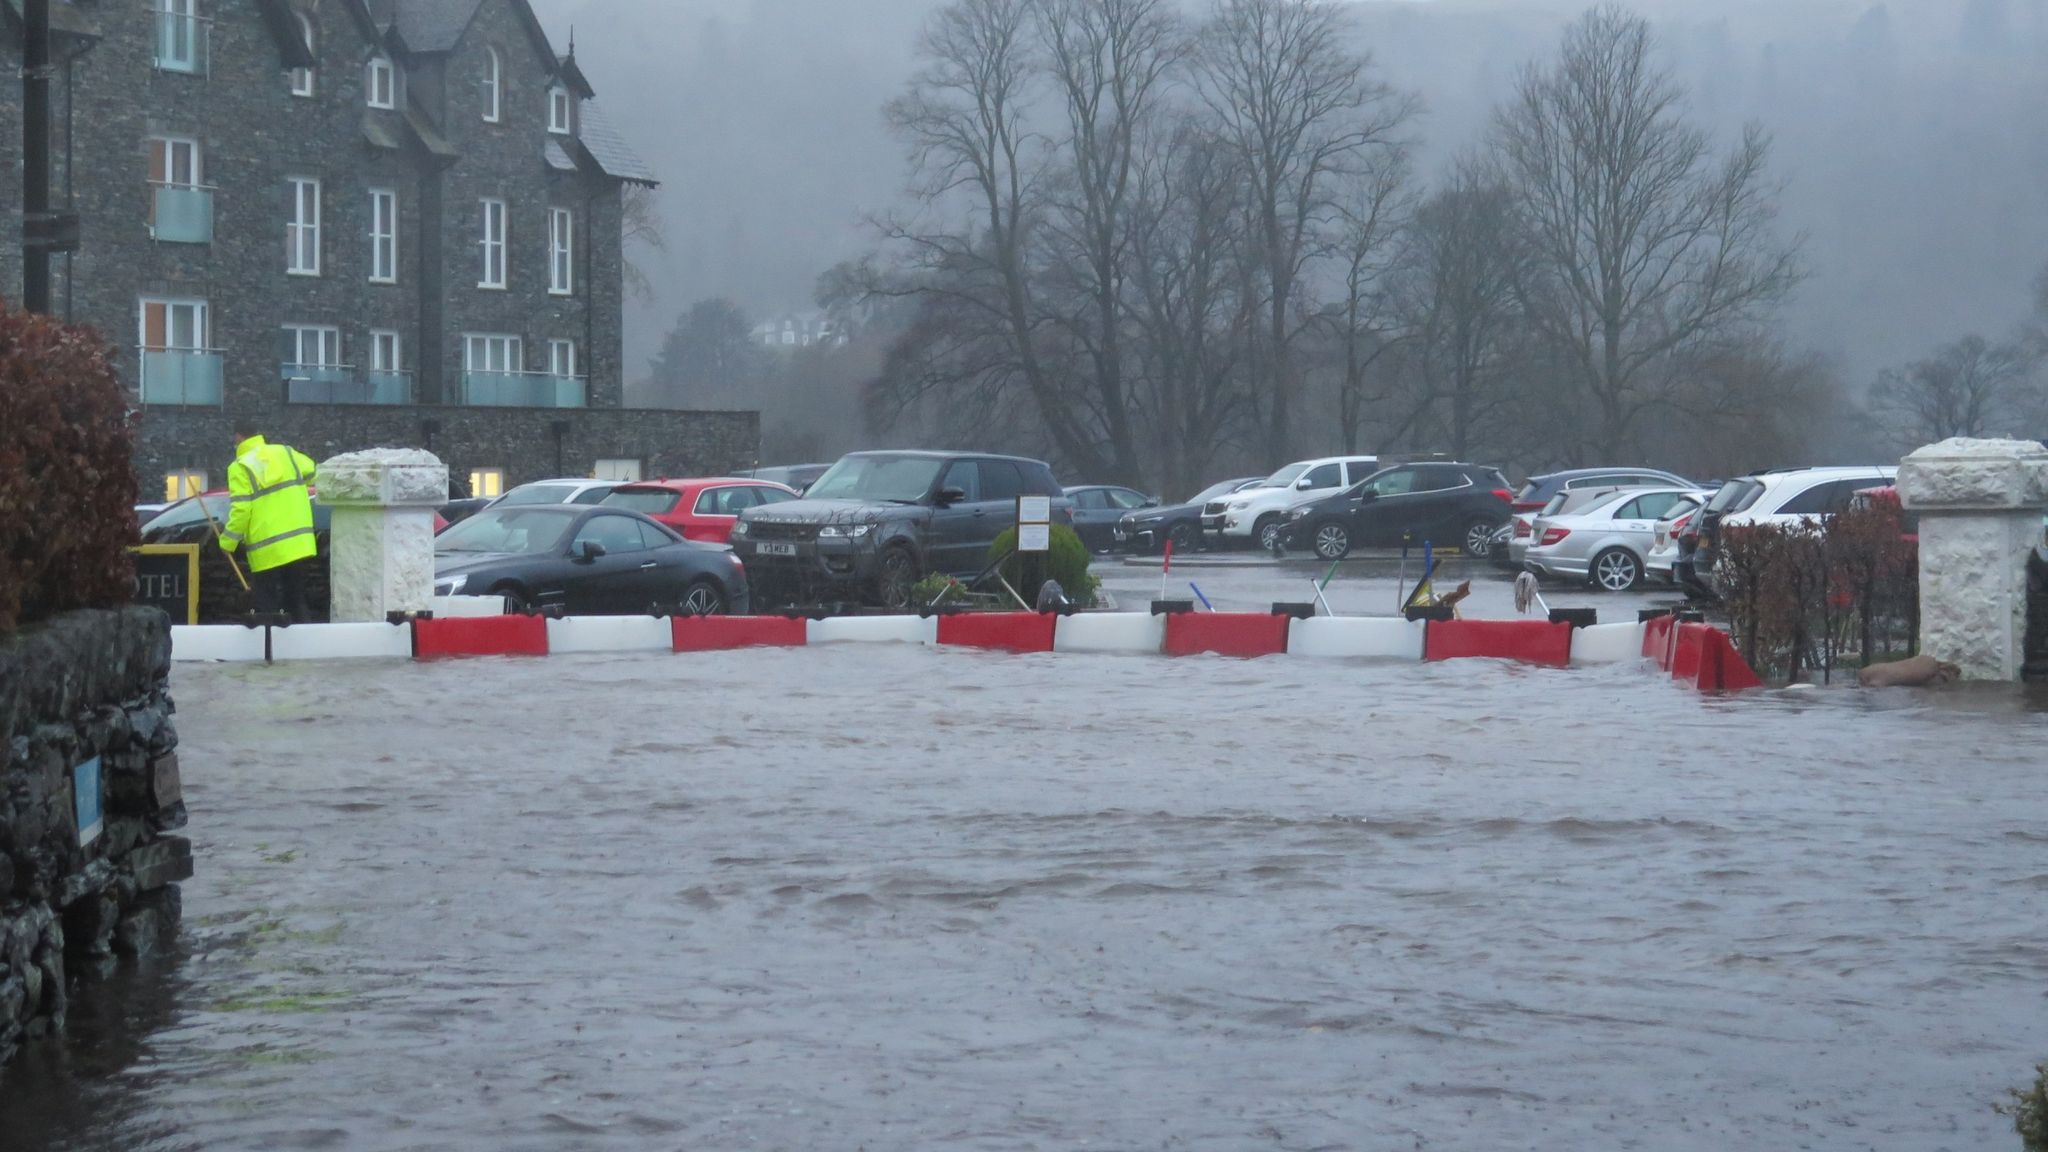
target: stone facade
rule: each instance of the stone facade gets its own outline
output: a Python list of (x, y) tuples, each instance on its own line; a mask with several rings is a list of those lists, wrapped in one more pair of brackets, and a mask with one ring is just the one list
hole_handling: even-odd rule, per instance
[[(166, 472), (191, 470), (222, 487), (231, 438), (187, 435), (251, 416), (312, 455), (415, 442), (386, 430), (435, 423), (454, 430), (511, 483), (543, 476), (588, 474), (598, 459), (639, 460), (650, 476), (668, 459), (691, 471), (755, 463), (751, 415), (650, 413), (622, 421), (622, 190), (653, 180), (596, 118), (580, 68), (552, 49), (523, 0), (198, 0), (199, 66), (189, 71), (160, 66), (158, 25), (150, 3), (56, 2), (57, 56), (54, 203), (72, 202), (82, 221), (80, 250), (54, 262), (53, 309), (101, 331), (146, 403), (136, 467), (145, 497), (163, 490)], [(143, 389), (144, 345), (164, 342), (144, 320), (148, 300), (204, 304), (204, 344), (220, 356), (220, 402), (172, 404)], [(196, 149), (199, 185), (210, 190), (211, 242), (173, 241), (153, 226), (152, 150), (163, 140)], [(413, 404), (322, 404), (289, 394), (290, 361), (329, 358), (342, 386), (367, 390), (379, 333), (396, 335), (398, 376), (409, 383)], [(535, 407), (483, 407), (465, 386), (468, 335), (516, 339)], [(12, 3), (0, 2), (0, 202), (20, 202), (19, 26)], [(296, 180), (318, 181), (317, 271), (288, 266)], [(394, 277), (373, 277), (372, 190), (393, 194), (398, 212)], [(483, 287), (485, 200), (503, 202), (504, 287)], [(17, 218), (0, 213), (0, 295), (18, 296)], [(552, 281), (551, 217), (568, 211), (571, 235), (568, 285)], [(392, 60), (396, 108), (371, 107), (368, 90), (371, 59)], [(315, 357), (300, 357), (285, 333), (296, 326), (336, 332)], [(551, 131), (552, 90), (566, 93), (570, 132)], [(574, 366), (552, 380), (557, 342)], [(496, 119), (485, 116), (491, 75), (497, 76)], [(291, 68), (310, 59), (310, 95)], [(312, 27), (310, 54), (297, 38), (300, 19)], [(708, 451), (662, 443), (664, 430)]]
[(2048, 511), (2048, 451), (2039, 442), (1956, 438), (1917, 450), (1903, 461), (1896, 481), (1904, 508), (1919, 515), (1921, 652), (1958, 666), (1967, 680), (2019, 680), (2026, 658), (2028, 567), (2043, 539), (2043, 514)]
[[(167, 682), (171, 650), (168, 618), (153, 608), (74, 612), (30, 627), (0, 643), (0, 1066), (22, 1043), (63, 1027), (73, 981), (110, 971), (117, 955), (146, 956), (172, 937), (181, 910), (177, 882), (192, 875), (190, 842), (171, 833), (186, 823)], [(77, 766), (99, 760), (101, 831), (83, 845), (78, 823)]]

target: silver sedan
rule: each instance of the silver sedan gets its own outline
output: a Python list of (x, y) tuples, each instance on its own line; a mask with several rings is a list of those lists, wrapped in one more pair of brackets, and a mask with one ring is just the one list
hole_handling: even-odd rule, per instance
[(1541, 516), (1533, 522), (1523, 566), (1541, 577), (1575, 581), (1587, 581), (1604, 590), (1617, 592), (1633, 590), (1644, 578), (1658, 520), (1677, 514), (1684, 506), (1698, 507), (1707, 495), (1691, 488), (1633, 488), (1616, 492), (1568, 514)]

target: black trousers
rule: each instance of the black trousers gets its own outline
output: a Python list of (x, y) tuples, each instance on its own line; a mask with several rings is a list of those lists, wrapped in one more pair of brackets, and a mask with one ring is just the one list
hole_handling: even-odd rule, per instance
[(293, 623), (308, 623), (312, 618), (306, 600), (306, 574), (311, 558), (305, 558), (264, 571), (250, 574), (254, 611), (262, 615), (285, 613)]

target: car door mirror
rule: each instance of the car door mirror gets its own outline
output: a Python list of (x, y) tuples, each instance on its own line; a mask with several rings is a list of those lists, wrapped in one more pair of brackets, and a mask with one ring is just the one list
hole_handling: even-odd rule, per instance
[(942, 507), (948, 506), (966, 500), (966, 493), (964, 489), (957, 487), (949, 486), (939, 490), (936, 497), (937, 504)]
[(1311, 490), (1314, 486), (1313, 481), (1309, 477), (1304, 477), (1296, 482), (1295, 488), (1299, 490)]
[(1373, 502), (1379, 498), (1378, 492), (1374, 490), (1368, 489), (1357, 495), (1356, 500), (1361, 504)]
[(1150, 508), (1161, 506), (1161, 498), (1157, 496), (1147, 496), (1143, 502), (1142, 507)]
[(575, 550), (573, 558), (578, 562), (589, 563), (601, 558), (607, 554), (607, 550), (603, 544), (594, 540), (586, 540), (579, 543)]

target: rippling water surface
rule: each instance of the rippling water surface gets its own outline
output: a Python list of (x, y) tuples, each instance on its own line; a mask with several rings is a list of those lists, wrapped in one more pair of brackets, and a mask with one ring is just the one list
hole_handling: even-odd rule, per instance
[(67, 1041), (29, 1054), (0, 1086), (8, 1149), (1408, 1149), (2016, 1149), (1992, 1103), (2048, 1053), (2048, 724), (2018, 693), (1801, 693), (1706, 701), (1631, 668), (1562, 672), (1504, 667), (1046, 657), (845, 646), (796, 652), (405, 665), (180, 667), (174, 684), (198, 864), (179, 953), (84, 1006)]

